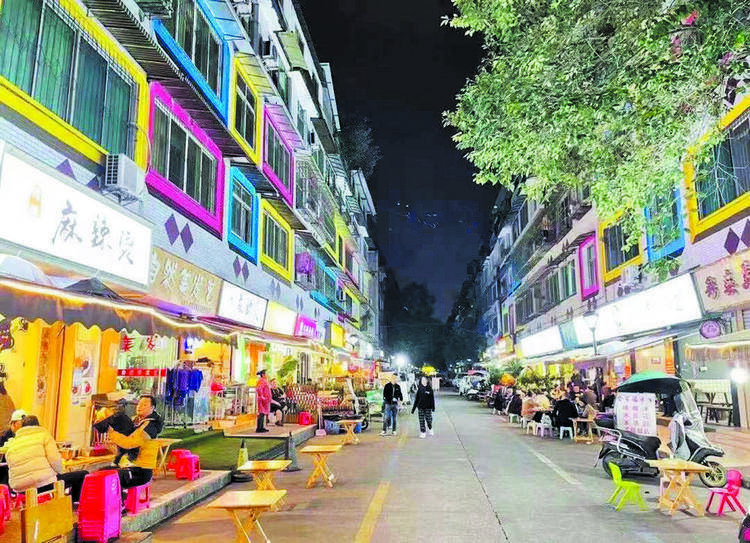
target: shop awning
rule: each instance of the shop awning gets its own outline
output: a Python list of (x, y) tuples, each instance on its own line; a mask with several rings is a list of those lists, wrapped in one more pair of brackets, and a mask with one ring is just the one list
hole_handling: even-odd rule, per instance
[(258, 56), (251, 54), (238, 52), (236, 56), (237, 60), (245, 74), (249, 78), (251, 83), (262, 96), (273, 96), (277, 95), (275, 87), (267, 75), (261, 60)]
[(124, 301), (118, 301), (94, 295), (90, 295), (3, 278), (0, 281), (0, 314), (9, 319), (20, 317), (33, 321), (39, 319), (50, 324), (58, 321), (67, 324), (79, 323), (88, 328), (95, 326), (102, 330), (109, 329), (135, 331), (143, 335), (152, 335), (157, 334), (170, 337), (185, 335), (195, 336), (205, 340), (231, 342), (236, 335), (232, 332), (164, 313), (151, 307)]
[(296, 128), (288, 115), (284, 106), (275, 104), (266, 104), (266, 110), (280, 132), (281, 139), (295, 150), (304, 148), (305, 143), (297, 132)]
[(287, 59), (292, 70), (306, 70), (307, 68), (303, 52), (301, 48), (298, 33), (294, 31), (277, 32), (277, 35), (281, 43), (284, 54)]

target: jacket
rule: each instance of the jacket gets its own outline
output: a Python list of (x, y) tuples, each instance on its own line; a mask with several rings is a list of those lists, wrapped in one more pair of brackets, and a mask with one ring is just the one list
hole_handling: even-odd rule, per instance
[(9, 485), (15, 491), (24, 491), (31, 488), (36, 488), (54, 483), (57, 479), (57, 474), (63, 472), (62, 459), (57, 448), (55, 441), (49, 431), (39, 426), (27, 426), (19, 429), (14, 438), (8, 441), (6, 455), (6, 459), (9, 469)]
[(383, 392), (383, 399), (385, 404), (389, 405), (394, 403), (398, 400), (399, 401), (403, 401), (403, 397), (401, 389), (399, 384), (393, 384), (389, 382), (385, 386)]
[(271, 400), (272, 396), (268, 382), (265, 378), (260, 378), (256, 386), (258, 410), (259, 414), (270, 414)]
[(411, 413), (413, 413), (418, 408), (424, 410), (435, 410), (435, 402), (433, 389), (429, 386), (425, 387), (420, 384), (417, 390)]
[(136, 457), (133, 461), (126, 460), (130, 465), (151, 470), (156, 469), (159, 449), (159, 443), (153, 440), (159, 435), (163, 427), (163, 422), (160, 416), (154, 412), (142, 420), (135, 419), (133, 422), (138, 426), (130, 435), (125, 435), (114, 430), (110, 429), (108, 433), (108, 437), (111, 442), (123, 449), (139, 449)]
[(522, 401), (520, 395), (514, 394), (509, 402), (507, 410), (508, 414), (521, 415)]
[(572, 427), (574, 423), (570, 420), (578, 417), (578, 412), (574, 404), (568, 398), (563, 398), (555, 403), (553, 411), (553, 416), (556, 426), (561, 427)]

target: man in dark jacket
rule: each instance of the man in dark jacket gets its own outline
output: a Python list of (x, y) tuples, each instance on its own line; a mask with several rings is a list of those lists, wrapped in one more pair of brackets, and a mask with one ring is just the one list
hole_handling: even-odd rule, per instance
[(564, 427), (572, 428), (574, 423), (570, 420), (578, 417), (578, 410), (570, 399), (566, 398), (556, 401), (553, 411), (553, 420), (555, 427), (559, 428)]
[(383, 436), (387, 435), (388, 427), (392, 426), (391, 435), (396, 435), (397, 425), (397, 418), (399, 403), (403, 400), (403, 396), (396, 374), (391, 375), (391, 382), (386, 384), (383, 391), (383, 429), (380, 435)]
[(434, 393), (430, 383), (426, 376), (422, 376), (416, 394), (411, 412), (413, 414), (416, 409), (419, 409), (420, 438), (425, 438), (425, 423), (430, 436), (434, 435), (432, 427), (432, 414), (435, 409), (435, 402)]

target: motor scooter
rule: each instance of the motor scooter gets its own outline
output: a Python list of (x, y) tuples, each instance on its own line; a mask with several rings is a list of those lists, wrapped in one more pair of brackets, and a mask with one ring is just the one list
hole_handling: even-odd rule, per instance
[[(666, 397), (672, 401), (677, 413), (682, 414), (685, 421), (685, 440), (689, 453), (685, 459), (709, 467), (712, 471), (700, 474), (700, 479), (706, 487), (723, 487), (727, 482), (726, 468), (716, 461), (708, 458), (724, 456), (724, 451), (710, 442), (706, 437), (701, 416), (689, 387), (686, 382), (675, 377), (663, 374), (652, 379), (632, 379), (618, 388), (618, 392), (652, 392)], [(659, 459), (657, 452), (662, 442), (657, 436), (646, 436), (615, 428), (614, 416), (600, 415), (596, 420), (596, 424), (601, 430), (603, 443), (597, 461), (601, 461), (604, 471), (610, 476), (609, 462), (613, 462), (620, 468), (623, 475), (641, 475), (656, 476), (660, 472), (646, 461)]]
[(745, 543), (750, 542), (750, 513), (748, 513), (745, 518), (741, 525), (738, 537), (738, 541), (741, 543)]

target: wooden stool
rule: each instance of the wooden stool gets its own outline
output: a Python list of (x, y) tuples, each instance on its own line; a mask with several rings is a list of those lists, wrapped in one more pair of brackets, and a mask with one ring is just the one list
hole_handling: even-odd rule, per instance
[[(256, 529), (266, 542), (270, 543), (259, 522), (259, 518), (262, 514), (277, 505), (279, 501), (283, 499), (286, 494), (286, 490), (257, 490), (253, 491), (232, 491), (224, 494), (206, 507), (223, 509), (231, 515), (237, 533), (235, 542), (240, 543), (251, 543), (250, 534)], [(247, 515), (242, 519), (243, 511)]]
[(339, 425), (345, 427), (346, 433), (342, 441), (342, 445), (353, 444), (359, 444), (360, 442), (359, 438), (354, 431), (357, 425), (361, 424), (361, 420), (350, 420), (348, 419), (344, 420), (338, 420)]
[(306, 487), (311, 488), (316, 485), (318, 479), (320, 479), (330, 488), (332, 488), (335, 477), (328, 467), (327, 462), (328, 455), (339, 452), (344, 445), (339, 444), (336, 445), (305, 446), (299, 453), (312, 455), (315, 468), (308, 479)]

